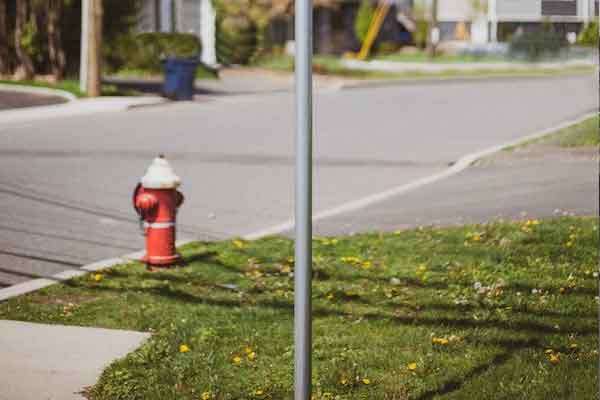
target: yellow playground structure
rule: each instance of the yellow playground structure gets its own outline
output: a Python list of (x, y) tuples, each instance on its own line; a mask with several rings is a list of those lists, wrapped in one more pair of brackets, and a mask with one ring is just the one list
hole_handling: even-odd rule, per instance
[(368, 56), (386, 17), (390, 9), (391, 5), (391, 0), (381, 0), (378, 4), (374, 14), (373, 18), (370, 23), (366, 36), (361, 46), (360, 51), (356, 54), (352, 54), (353, 57), (362, 60), (366, 59)]

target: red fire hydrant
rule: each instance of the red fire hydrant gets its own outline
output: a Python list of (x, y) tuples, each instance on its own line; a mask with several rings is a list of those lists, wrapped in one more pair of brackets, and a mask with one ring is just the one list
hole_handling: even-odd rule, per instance
[(181, 257), (176, 251), (175, 245), (176, 235), (176, 214), (184, 199), (183, 195), (176, 189), (180, 184), (180, 178), (176, 175), (168, 162), (161, 154), (149, 167), (134, 191), (133, 198), (133, 205), (140, 219), (146, 239), (146, 252), (142, 259), (149, 267), (156, 266), (169, 266), (180, 261)]

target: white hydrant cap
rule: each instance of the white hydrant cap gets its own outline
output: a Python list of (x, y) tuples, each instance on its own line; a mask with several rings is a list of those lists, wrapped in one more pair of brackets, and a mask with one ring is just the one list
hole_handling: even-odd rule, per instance
[(144, 188), (153, 189), (173, 189), (178, 187), (181, 183), (180, 178), (175, 173), (168, 161), (161, 155), (153, 160), (152, 164), (148, 168), (145, 175), (141, 179), (141, 183)]

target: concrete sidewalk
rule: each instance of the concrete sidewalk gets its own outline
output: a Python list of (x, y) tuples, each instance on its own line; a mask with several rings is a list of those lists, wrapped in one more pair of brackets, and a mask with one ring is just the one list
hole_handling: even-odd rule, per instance
[[(195, 94), (201, 96), (222, 95), (231, 96), (235, 95), (268, 94), (294, 91), (294, 73), (269, 71), (265, 69), (244, 67), (242, 68), (227, 68), (219, 71), (219, 79), (196, 79), (195, 84)], [(121, 88), (135, 90), (145, 93), (157, 95), (161, 93), (163, 80), (161, 76), (144, 77), (140, 78), (130, 77), (109, 76), (103, 79), (104, 83), (116, 85)], [(315, 74), (313, 78), (315, 90), (335, 90), (343, 86), (348, 80), (342, 78), (325, 76)]]
[(100, 98), (78, 99), (65, 103), (5, 110), (0, 111), (0, 125), (12, 125), (20, 123), (27, 122), (82, 115), (88, 115), (102, 112), (123, 111), (133, 107), (165, 103), (164, 99), (157, 97), (98, 97)]
[(355, 212), (345, 214), (315, 223), (315, 234), (322, 235), (349, 234), (383, 230), (390, 231), (409, 229), (421, 226), (447, 226), (490, 222), (498, 219), (519, 220), (530, 218), (551, 218), (564, 215), (597, 216), (599, 192), (598, 181), (598, 148), (561, 148), (553, 145), (533, 144), (510, 151), (502, 151), (478, 161), (465, 170), (458, 174), (401, 196), (397, 196)]
[(87, 387), (95, 384), (104, 368), (114, 360), (122, 357), (135, 349), (151, 335), (145, 333), (117, 330), (50, 325), (0, 320), (0, 400), (58, 400), (85, 399), (80, 393)]

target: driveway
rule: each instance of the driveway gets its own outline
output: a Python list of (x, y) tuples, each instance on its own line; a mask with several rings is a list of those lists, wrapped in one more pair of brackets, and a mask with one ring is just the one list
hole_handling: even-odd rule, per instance
[(58, 96), (28, 93), (20, 91), (8, 90), (0, 88), (0, 110), (28, 107), (50, 105), (63, 103), (67, 101), (65, 98)]
[[(187, 196), (179, 217), (180, 238), (210, 240), (251, 234), (290, 219), (293, 214), (293, 94), (283, 93), (216, 98), (204, 102), (168, 104), (117, 113), (107, 113), (1, 126), (0, 135), (0, 281), (5, 286), (40, 276), (46, 276), (104, 258), (118, 256), (144, 247), (131, 204), (131, 191), (153, 157), (164, 152), (183, 180), (182, 192)], [(386, 87), (318, 91), (315, 100), (315, 212), (320, 211), (440, 172), (464, 155), (540, 131), (598, 108), (598, 99), (592, 85), (592, 76), (408, 83)], [(426, 224), (440, 217), (430, 212), (448, 192), (432, 192), (412, 202), (422, 217), (388, 223), (385, 215), (363, 226), (370, 229)], [(519, 174), (509, 168), (505, 174), (494, 175), (488, 183), (498, 180), (498, 185), (484, 185), (486, 178), (472, 179), (466, 185), (489, 200), (502, 193)], [(404, 215), (405, 202), (398, 200), (385, 208), (391, 217)], [(348, 233), (359, 229), (341, 221), (331, 232)], [(454, 209), (470, 194), (457, 191)], [(553, 191), (567, 193), (571, 188), (557, 184)], [(559, 203), (555, 196), (545, 197), (548, 204)]]

